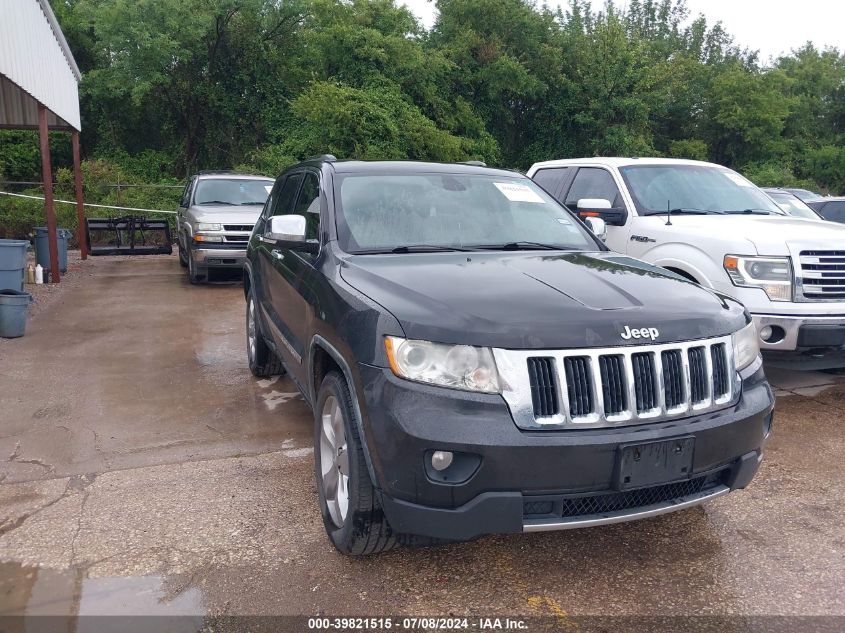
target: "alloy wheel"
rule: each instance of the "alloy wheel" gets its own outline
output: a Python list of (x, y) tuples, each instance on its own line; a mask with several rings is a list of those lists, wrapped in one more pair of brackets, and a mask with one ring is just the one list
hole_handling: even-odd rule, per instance
[(343, 414), (339, 403), (335, 395), (330, 395), (325, 401), (321, 414), (320, 445), (321, 484), (330, 516), (335, 526), (342, 527), (346, 519), (349, 506), (349, 460), (344, 427)]

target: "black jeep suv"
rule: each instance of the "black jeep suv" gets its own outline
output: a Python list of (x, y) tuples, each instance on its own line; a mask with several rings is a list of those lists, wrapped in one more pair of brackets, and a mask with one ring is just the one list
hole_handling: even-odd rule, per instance
[(741, 304), (655, 267), (609, 251), (585, 225), (529, 179), (517, 173), (464, 164), (341, 161), (327, 155), (295, 165), (278, 178), (250, 239), (244, 273), (249, 366), (256, 377), (287, 372), (315, 411), (315, 470), (324, 525), (333, 544), (347, 555), (381, 552), (396, 543), (470, 539), (486, 533), (554, 530), (631, 520), (684, 508), (748, 485), (757, 470), (772, 420), (773, 394), (763, 374), (753, 326)]

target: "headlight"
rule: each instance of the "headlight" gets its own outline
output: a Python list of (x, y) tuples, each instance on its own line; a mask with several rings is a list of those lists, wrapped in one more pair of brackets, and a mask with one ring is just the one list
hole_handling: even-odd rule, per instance
[(751, 365), (756, 360), (760, 353), (757, 332), (753, 321), (732, 335), (734, 358), (737, 372)]
[(500, 393), (498, 373), (491, 349), (466, 345), (447, 345), (418, 340), (410, 340), (390, 336), (385, 338), (385, 346), (390, 366), (395, 375), (409, 380), (459, 389), (492, 393)]
[(792, 290), (793, 276), (789, 258), (775, 257), (741, 256), (727, 255), (724, 259), (724, 267), (734, 285), (741, 287), (755, 287), (763, 289), (771, 301), (791, 301), (793, 294)]
[(221, 224), (215, 223), (197, 223), (197, 231), (218, 231), (222, 230)]

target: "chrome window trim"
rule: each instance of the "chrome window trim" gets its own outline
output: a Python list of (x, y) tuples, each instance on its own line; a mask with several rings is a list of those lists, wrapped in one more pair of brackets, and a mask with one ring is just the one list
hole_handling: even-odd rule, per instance
[[(554, 350), (515, 350), (494, 348), (493, 352), (500, 378), (503, 396), (518, 427), (525, 430), (561, 430), (591, 428), (608, 428), (677, 419), (685, 415), (699, 414), (723, 408), (733, 403), (739, 395), (741, 379), (736, 369), (731, 335), (680, 342), (631, 346)], [(557, 375), (558, 398), (561, 412), (553, 416), (535, 417), (526, 361), (532, 357), (553, 357)], [(588, 415), (572, 417), (569, 413), (570, 409), (564, 361), (567, 357), (586, 357), (591, 370), (595, 409)], [(601, 378), (599, 368), (599, 356), (622, 355), (626, 379), (627, 409), (619, 414), (605, 416)], [(632, 356), (639, 353), (649, 353), (653, 355), (658, 406), (647, 411), (637, 413)], [(662, 351), (679, 349), (682, 353), (684, 404), (670, 409), (666, 409), (662, 357)], [(695, 403), (690, 402), (691, 392), (689, 348), (704, 347), (708, 385), (705, 399)], [(724, 344), (728, 377), (728, 393), (713, 399), (713, 372), (711, 352), (712, 346)]]

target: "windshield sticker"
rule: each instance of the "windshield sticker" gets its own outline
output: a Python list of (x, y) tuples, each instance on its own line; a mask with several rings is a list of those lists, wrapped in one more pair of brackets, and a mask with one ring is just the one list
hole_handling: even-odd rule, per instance
[(740, 176), (736, 174), (728, 172), (724, 172), (727, 177), (736, 184), (743, 187), (751, 187), (752, 185), (751, 183)]
[(544, 200), (533, 190), (529, 187), (525, 185), (517, 183), (505, 183), (495, 182), (494, 184), (507, 199), (514, 202), (544, 203)]
[(271, 193), (273, 186), (274, 185), (265, 185), (264, 187), (268, 195)]

